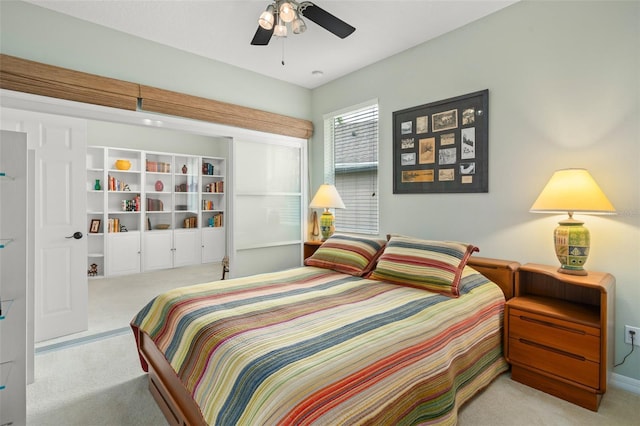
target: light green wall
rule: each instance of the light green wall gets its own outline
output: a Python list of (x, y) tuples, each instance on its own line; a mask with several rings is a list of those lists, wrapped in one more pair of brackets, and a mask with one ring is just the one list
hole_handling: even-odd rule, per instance
[(215, 61), (106, 28), (21, 1), (0, 0), (0, 51), (5, 54), (44, 63), (160, 88), (194, 95), (304, 119), (310, 119), (310, 90)]
[[(426, 43), (313, 90), (312, 109), (316, 132), (310, 145), (312, 189), (322, 183), (323, 134), (322, 115), (378, 97), (380, 113), (380, 148), (379, 183), (381, 234), (393, 232), (428, 238), (470, 241), (480, 247), (480, 255), (555, 265), (552, 232), (561, 216), (529, 213), (529, 208), (555, 169), (583, 166), (589, 170), (618, 210), (618, 216), (581, 216), (592, 233), (592, 250), (586, 268), (611, 272), (617, 279), (615, 343), (615, 358), (618, 363), (631, 347), (623, 343), (624, 324), (640, 326), (640, 87), (640, 2), (531, 2), (525, 1)], [(394, 111), (489, 88), (489, 194), (396, 195), (392, 193), (392, 115)], [(636, 351), (614, 372), (640, 380), (640, 352)]]
[(114, 147), (173, 153), (211, 156), (228, 157), (228, 140), (224, 138), (217, 138), (164, 129), (98, 121), (88, 120), (87, 125), (88, 145)]

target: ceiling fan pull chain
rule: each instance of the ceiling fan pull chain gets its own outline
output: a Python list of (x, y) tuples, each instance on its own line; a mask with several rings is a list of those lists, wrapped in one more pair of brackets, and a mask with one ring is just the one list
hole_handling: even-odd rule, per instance
[(282, 50), (281, 63), (283, 67), (285, 64), (284, 55), (285, 57), (285, 38), (282, 38)]

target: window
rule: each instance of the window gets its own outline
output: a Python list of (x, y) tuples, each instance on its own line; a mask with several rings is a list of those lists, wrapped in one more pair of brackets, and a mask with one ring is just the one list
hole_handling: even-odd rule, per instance
[(378, 106), (376, 101), (360, 105), (347, 110), (325, 115), (325, 181), (335, 185), (347, 209), (335, 209), (335, 226), (337, 231), (370, 234), (379, 234), (379, 219), (377, 174), (378, 166)]

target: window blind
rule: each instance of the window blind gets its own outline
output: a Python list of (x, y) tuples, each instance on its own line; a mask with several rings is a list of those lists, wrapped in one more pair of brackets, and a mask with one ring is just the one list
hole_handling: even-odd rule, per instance
[(335, 225), (337, 231), (372, 234), (378, 234), (379, 228), (377, 173), (378, 165), (378, 107), (376, 103), (338, 114), (334, 114), (325, 118), (325, 134), (328, 138), (325, 142), (325, 159), (328, 160), (325, 164), (326, 179), (328, 183), (334, 183), (347, 209), (335, 209)]

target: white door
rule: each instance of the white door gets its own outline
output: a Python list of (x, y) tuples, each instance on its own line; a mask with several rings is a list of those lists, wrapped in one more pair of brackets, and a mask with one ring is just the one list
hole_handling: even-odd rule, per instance
[(305, 218), (306, 194), (306, 140), (283, 137), (277, 140), (249, 141), (234, 139), (233, 146), (233, 190), (232, 221), (233, 235), (232, 252), (234, 256), (229, 272), (233, 278), (301, 266)]
[(50, 339), (86, 330), (88, 326), (88, 300), (86, 262), (87, 243), (84, 235), (87, 231), (86, 214), (86, 121), (74, 118), (9, 109), (2, 109), (2, 129), (26, 132), (28, 147), (35, 151), (34, 178), (34, 227), (28, 232), (33, 232), (34, 246), (34, 331), (36, 342)]

